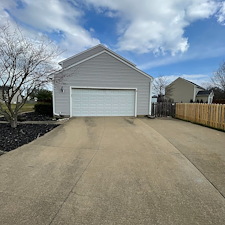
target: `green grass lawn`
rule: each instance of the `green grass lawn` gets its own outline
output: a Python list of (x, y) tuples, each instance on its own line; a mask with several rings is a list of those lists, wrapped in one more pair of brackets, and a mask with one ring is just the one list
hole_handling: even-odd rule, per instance
[[(35, 103), (26, 103), (20, 110), (20, 112), (27, 112), (34, 111), (34, 107)], [(12, 108), (15, 108), (15, 106), (16, 105), (12, 104)], [(7, 107), (3, 104), (2, 104), (4, 109)]]

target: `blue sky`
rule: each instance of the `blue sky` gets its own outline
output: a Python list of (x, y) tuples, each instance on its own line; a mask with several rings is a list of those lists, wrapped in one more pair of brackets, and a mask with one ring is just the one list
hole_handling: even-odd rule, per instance
[(9, 0), (0, 0), (0, 18), (1, 24), (7, 21), (11, 23), (16, 24), (29, 36), (40, 35), (44, 34), (57, 43), (64, 52), (60, 59), (68, 57), (86, 49), (101, 43), (136, 64), (136, 66), (154, 77), (165, 76), (171, 81), (181, 76), (198, 84), (203, 85), (209, 82), (213, 73), (225, 59), (225, 2), (218, 0), (108, 0)]

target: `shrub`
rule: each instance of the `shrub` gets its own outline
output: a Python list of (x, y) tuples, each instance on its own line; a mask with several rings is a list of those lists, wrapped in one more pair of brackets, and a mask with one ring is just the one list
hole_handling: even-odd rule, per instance
[(51, 103), (52, 101), (52, 92), (48, 90), (42, 89), (38, 91), (36, 95), (38, 103), (39, 102), (44, 102)]
[(221, 104), (225, 104), (225, 99), (213, 99), (213, 103)]
[(34, 107), (36, 113), (44, 115), (51, 116), (52, 118), (53, 114), (53, 107), (51, 103), (37, 103)]

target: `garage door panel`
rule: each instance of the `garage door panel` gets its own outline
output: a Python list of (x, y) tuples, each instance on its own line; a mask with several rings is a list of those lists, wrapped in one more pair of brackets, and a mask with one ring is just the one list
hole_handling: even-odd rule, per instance
[(72, 89), (72, 116), (135, 116), (135, 90), (115, 90), (93, 89)]

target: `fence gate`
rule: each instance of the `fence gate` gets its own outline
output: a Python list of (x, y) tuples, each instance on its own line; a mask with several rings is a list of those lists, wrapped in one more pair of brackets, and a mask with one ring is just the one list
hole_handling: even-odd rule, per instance
[(152, 103), (152, 110), (151, 115), (157, 117), (163, 117), (170, 116), (175, 117), (176, 105), (175, 103), (167, 102), (154, 102), (156, 103)]

